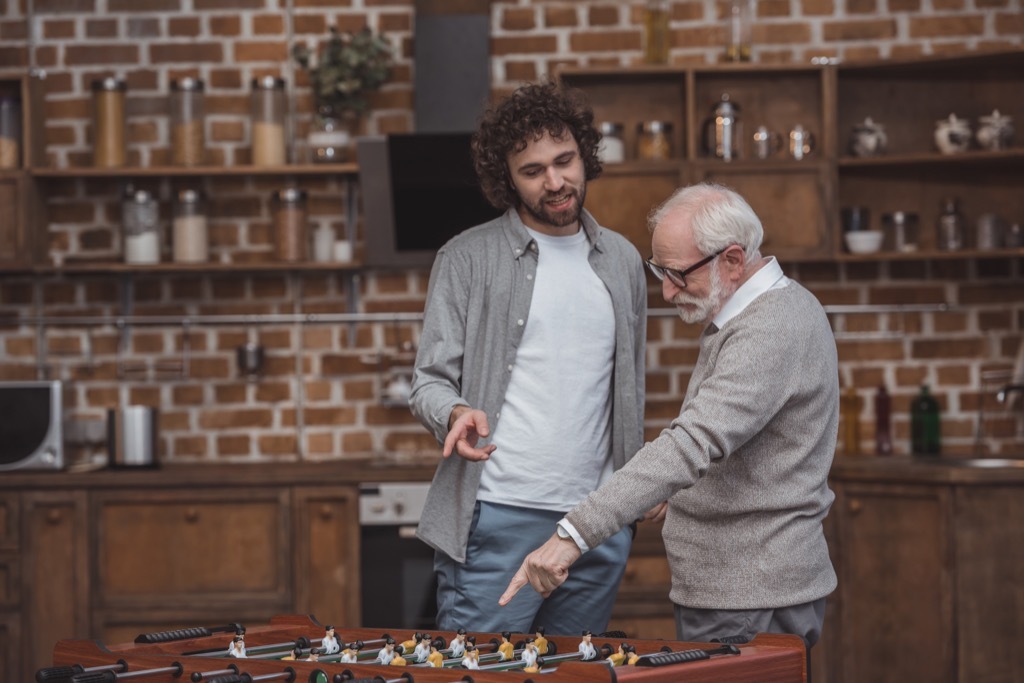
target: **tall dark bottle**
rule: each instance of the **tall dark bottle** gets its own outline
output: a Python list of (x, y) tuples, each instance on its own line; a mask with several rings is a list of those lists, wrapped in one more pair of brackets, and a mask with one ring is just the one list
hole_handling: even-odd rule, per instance
[(938, 402), (931, 393), (927, 385), (922, 385), (920, 394), (911, 402), (911, 445), (913, 454), (935, 456), (941, 454), (941, 428)]
[(884, 456), (892, 454), (891, 427), (891, 399), (884, 385), (880, 385), (874, 397), (875, 423), (875, 449), (876, 455)]

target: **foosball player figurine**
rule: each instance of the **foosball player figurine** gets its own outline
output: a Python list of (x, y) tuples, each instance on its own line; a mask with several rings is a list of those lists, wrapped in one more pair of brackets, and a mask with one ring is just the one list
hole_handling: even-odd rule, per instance
[(639, 659), (639, 655), (637, 654), (634, 646), (626, 644), (624, 648), (627, 657), (626, 662), (627, 665), (635, 665), (638, 659)]
[(402, 653), (398, 652), (400, 648), (396, 648), (394, 655), (390, 662), (390, 666), (407, 666), (408, 663), (406, 658), (404, 657)]
[(511, 661), (514, 657), (514, 646), (510, 641), (511, 633), (507, 631), (501, 633), (501, 643), (498, 648), (498, 651), (501, 656), (499, 661)]
[(466, 643), (466, 632), (464, 628), (459, 628), (450, 645), (450, 657), (454, 659), (462, 657), (465, 651)]
[(613, 666), (621, 666), (626, 663), (628, 656), (628, 651), (631, 647), (628, 643), (622, 642), (618, 647), (615, 653), (608, 656), (605, 660), (612, 663)]
[(474, 644), (470, 643), (466, 648), (465, 654), (461, 663), (464, 668), (474, 670), (479, 669), (479, 652)]
[(431, 651), (431, 635), (427, 633), (423, 633), (420, 640), (416, 645), (414, 651), (415, 658), (418, 663), (425, 663)]
[(281, 658), (282, 661), (298, 661), (302, 654), (302, 648), (297, 644), (291, 653)]
[(330, 655), (338, 653), (341, 649), (341, 647), (335, 633), (335, 628), (332, 624), (325, 626), (325, 633), (321, 641), (321, 652), (326, 655)]
[(444, 656), (439, 652), (434, 644), (430, 644), (430, 651), (426, 661), (431, 667), (438, 668), (443, 668)]
[(358, 653), (364, 645), (362, 641), (356, 641), (341, 651), (341, 655), (339, 661), (343, 663), (356, 663), (358, 659)]
[(235, 658), (247, 658), (244, 640), (244, 634), (239, 633), (235, 635), (228, 649), (227, 656)]
[(314, 662), (318, 661), (321, 651), (319, 648), (314, 647), (309, 650), (309, 655), (305, 661), (309, 661)]
[(528, 637), (525, 642), (521, 658), (524, 663), (523, 671), (527, 673), (536, 673), (540, 670), (537, 665), (538, 655), (534, 637)]
[(540, 656), (545, 656), (548, 652), (548, 641), (545, 637), (545, 628), (538, 626), (535, 631), (535, 636), (534, 641), (537, 651)]
[(396, 655), (395, 650), (395, 640), (389, 636), (385, 642), (385, 646), (379, 650), (376, 660), (380, 663), (386, 665), (390, 664)]
[(584, 630), (582, 633), (582, 640), (577, 650), (582, 654), (582, 660), (585, 661), (593, 660), (597, 658), (597, 652), (595, 647), (592, 643), (592, 632), (588, 630)]
[(413, 639), (406, 640), (400, 644), (401, 652), (403, 654), (409, 654), (413, 653), (415, 648), (423, 640), (423, 634), (420, 632), (416, 632), (413, 637)]

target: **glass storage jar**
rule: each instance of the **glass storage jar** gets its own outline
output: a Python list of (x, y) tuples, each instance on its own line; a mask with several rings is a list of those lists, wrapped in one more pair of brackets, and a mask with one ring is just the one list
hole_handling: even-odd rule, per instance
[(92, 81), (93, 108), (94, 166), (104, 168), (125, 166), (126, 162), (126, 115), (125, 106), (127, 86), (124, 80), (110, 77)]
[(18, 98), (10, 97), (0, 97), (0, 169), (8, 169), (19, 168), (21, 164), (22, 133), (21, 126), (21, 103)]
[(208, 260), (208, 227), (205, 197), (201, 191), (190, 189), (183, 189), (178, 192), (175, 199), (173, 225), (173, 261), (180, 263), (200, 263)]
[(285, 165), (287, 158), (287, 149), (285, 128), (286, 120), (286, 107), (285, 84), (283, 79), (271, 76), (252, 79), (251, 108), (252, 138), (251, 142), (253, 166), (272, 166)]
[(160, 241), (159, 208), (157, 200), (153, 194), (145, 190), (135, 190), (129, 192), (122, 201), (122, 227), (124, 239), (124, 257), (126, 263), (139, 264), (159, 263), (160, 259)]
[(912, 252), (918, 250), (918, 214), (902, 211), (897, 211), (884, 214), (882, 218), (885, 231), (885, 249), (901, 252)]
[(636, 158), (644, 161), (665, 160), (670, 159), (673, 153), (671, 136), (672, 132), (672, 127), (671, 123), (660, 121), (649, 121), (637, 124)]
[(205, 163), (206, 150), (204, 126), (204, 81), (196, 78), (184, 78), (172, 82), (170, 97), (171, 143), (171, 160), (174, 165), (185, 166), (196, 166)]
[(608, 122), (607, 121), (600, 124), (599, 129), (602, 135), (598, 150), (599, 159), (604, 163), (622, 163), (625, 159), (625, 150), (623, 134), (624, 130), (622, 123)]
[(669, 2), (665, 0), (647, 0), (644, 10), (643, 17), (644, 24), (643, 31), (644, 62), (650, 64), (667, 64), (669, 57), (670, 46), (669, 15)]
[(274, 236), (275, 254), (278, 260), (289, 262), (305, 261), (307, 254), (307, 194), (303, 189), (287, 188), (277, 191), (273, 196)]

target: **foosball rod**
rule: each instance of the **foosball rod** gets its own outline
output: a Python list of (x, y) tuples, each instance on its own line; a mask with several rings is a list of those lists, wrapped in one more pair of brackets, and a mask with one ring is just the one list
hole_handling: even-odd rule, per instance
[(210, 679), (208, 683), (255, 683), (261, 681), (267, 681), (282, 680), (287, 683), (291, 683), (296, 680), (296, 671), (288, 666), (285, 670), (275, 673), (271, 673), (253, 676), (247, 673), (239, 673), (222, 676)]
[(37, 683), (67, 683), (77, 674), (107, 671), (122, 671), (127, 670), (128, 664), (122, 659), (115, 664), (97, 666), (87, 668), (77, 664), (69, 666), (59, 666), (42, 668), (37, 671), (35, 675), (35, 679)]
[(86, 672), (76, 674), (71, 677), (71, 683), (112, 683), (163, 674), (171, 674), (176, 678), (184, 672), (181, 663), (174, 662), (171, 666), (134, 671), (115, 672), (111, 670)]

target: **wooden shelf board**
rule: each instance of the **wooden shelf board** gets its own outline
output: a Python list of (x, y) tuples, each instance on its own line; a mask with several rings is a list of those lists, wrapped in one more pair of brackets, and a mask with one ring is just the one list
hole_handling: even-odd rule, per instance
[(363, 265), (349, 262), (313, 262), (291, 263), (269, 262), (239, 263), (203, 263), (189, 264), (169, 263), (147, 264), (129, 264), (118, 262), (69, 262), (60, 266), (50, 265), (41, 265), (26, 269), (37, 274), (69, 274), (112, 273), (145, 275), (146, 274), (248, 272), (284, 272), (293, 271), (316, 272), (346, 272), (364, 269)]
[(837, 163), (840, 168), (874, 168), (904, 166), (949, 166), (953, 167), (963, 165), (999, 163), (1024, 163), (1024, 147), (1017, 147), (1008, 150), (996, 151), (986, 151), (974, 150), (956, 154), (945, 155), (934, 152), (877, 156), (864, 158), (846, 157), (839, 159)]
[(956, 251), (937, 251), (933, 250), (904, 252), (877, 252), (869, 254), (858, 254), (842, 253), (835, 256), (836, 260), (848, 262), (912, 261), (941, 260), (970, 259), (982, 260), (989, 259), (1003, 259), (1024, 257), (1024, 248), (1015, 248), (1013, 249), (987, 250), (979, 250), (967, 249)]
[(183, 177), (244, 176), (289, 176), (358, 175), (358, 165), (354, 163), (344, 164), (308, 164), (271, 167), (241, 166), (220, 167), (216, 166), (204, 166), (190, 167), (168, 166), (107, 168), (82, 167), (62, 168), (34, 168), (30, 170), (31, 175), (40, 178), (118, 178), (144, 176), (149, 177), (177, 176)]

